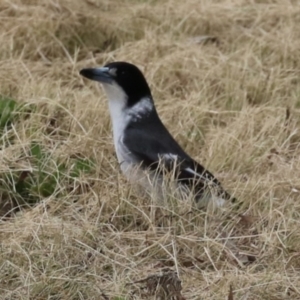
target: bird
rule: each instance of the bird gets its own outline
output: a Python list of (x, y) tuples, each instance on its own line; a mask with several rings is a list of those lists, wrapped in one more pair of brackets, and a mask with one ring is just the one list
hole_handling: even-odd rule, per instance
[[(166, 197), (164, 190), (170, 191), (166, 187), (177, 190), (175, 194), (180, 198), (192, 196), (197, 208), (202, 209), (212, 202), (218, 207), (223, 206), (227, 200), (233, 201), (237, 200), (229, 194), (214, 175), (195, 160), (188, 155), (173, 137), (161, 120), (156, 109), (150, 88), (143, 73), (136, 65), (122, 61), (107, 63), (104, 67), (88, 68), (81, 69), (79, 74), (88, 79), (98, 82), (102, 85), (108, 99), (108, 103), (112, 125), (114, 145), (118, 162), (123, 173), (131, 183), (136, 183), (147, 192), (159, 198)], [(172, 182), (170, 186), (165, 181)]]

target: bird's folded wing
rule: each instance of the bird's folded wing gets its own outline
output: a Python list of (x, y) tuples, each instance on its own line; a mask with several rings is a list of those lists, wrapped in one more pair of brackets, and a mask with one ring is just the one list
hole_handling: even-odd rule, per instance
[(220, 188), (221, 188), (220, 182), (208, 171), (202, 166), (190, 158), (170, 136), (167, 140), (162, 140), (155, 138), (155, 136), (144, 135), (140, 130), (136, 129), (133, 131), (129, 131), (123, 139), (123, 142), (126, 147), (138, 160), (142, 161), (142, 166), (159, 172), (163, 169), (170, 171), (174, 171), (177, 180), (184, 184), (191, 185), (197, 184), (201, 189), (206, 185), (211, 184)]

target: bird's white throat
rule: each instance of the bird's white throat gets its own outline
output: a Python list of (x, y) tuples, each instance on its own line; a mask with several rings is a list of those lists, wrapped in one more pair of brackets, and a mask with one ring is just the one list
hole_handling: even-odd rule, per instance
[(127, 101), (128, 97), (122, 88), (115, 83), (113, 84), (102, 84), (105, 91), (107, 95), (109, 107), (113, 130), (113, 135), (114, 143), (116, 150), (119, 162), (121, 158), (118, 149), (118, 144), (123, 134), (125, 129), (130, 122), (135, 122), (142, 118), (146, 116), (154, 109), (154, 105), (152, 99), (148, 97), (143, 98), (134, 105), (130, 107), (127, 107)]

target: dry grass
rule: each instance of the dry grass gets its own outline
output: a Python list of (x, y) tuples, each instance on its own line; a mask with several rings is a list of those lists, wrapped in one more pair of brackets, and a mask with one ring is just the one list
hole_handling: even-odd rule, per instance
[[(0, 218), (0, 299), (151, 299), (134, 282), (160, 272), (166, 267), (177, 272), (182, 284), (182, 295), (187, 299), (227, 299), (231, 285), (234, 291), (228, 299), (300, 299), (299, 261), (300, 165), (299, 133), (300, 117), (300, 7), (298, 1), (286, 0), (186, 0), (151, 1), (125, 0), (3, 0), (0, 4), (0, 93), (36, 109), (19, 118), (1, 134), (0, 169), (2, 202), (7, 188), (4, 174), (12, 172), (33, 172), (35, 167), (30, 156), (30, 145), (34, 140), (51, 155), (44, 163), (58, 168), (58, 161), (63, 161), (70, 169), (74, 155), (96, 161), (96, 167), (70, 182), (58, 181), (55, 191), (33, 206), (23, 208), (10, 218)], [(212, 171), (242, 203), (237, 212), (229, 206), (223, 211), (183, 213), (189, 210), (188, 204), (166, 207), (158, 214), (149, 199), (140, 198), (130, 190), (119, 171), (113, 148), (108, 111), (105, 96), (96, 84), (84, 80), (77, 73), (83, 67), (100, 65), (113, 60), (125, 60), (136, 64), (143, 69), (152, 89), (160, 115), (171, 131), (188, 152)], [(191, 38), (205, 35), (216, 36), (219, 43), (196, 44)]]

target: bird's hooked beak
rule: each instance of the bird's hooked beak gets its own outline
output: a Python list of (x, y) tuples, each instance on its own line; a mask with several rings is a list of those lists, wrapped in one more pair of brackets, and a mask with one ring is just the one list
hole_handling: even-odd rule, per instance
[(111, 70), (107, 67), (103, 67), (99, 68), (90, 68), (82, 69), (79, 74), (91, 80), (98, 81), (98, 82), (112, 84), (114, 80), (113, 76), (109, 71)]

